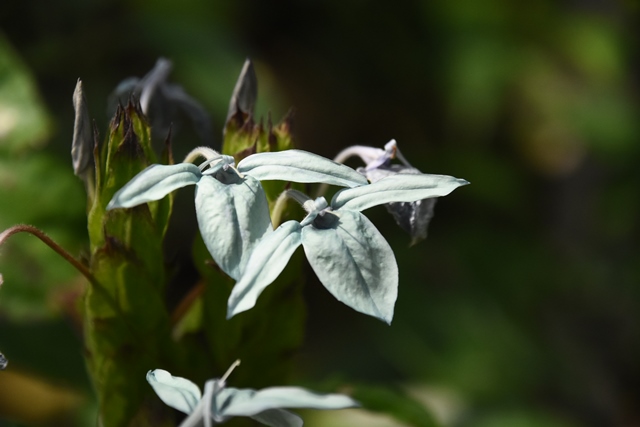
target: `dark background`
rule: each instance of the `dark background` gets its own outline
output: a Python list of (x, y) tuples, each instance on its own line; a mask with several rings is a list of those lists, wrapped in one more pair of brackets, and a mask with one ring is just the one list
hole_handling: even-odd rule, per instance
[[(438, 202), (427, 240), (409, 249), (409, 239), (379, 207), (366, 212), (393, 246), (400, 269), (399, 297), (392, 327), (341, 306), (320, 286), (307, 266), (308, 336), (297, 365), (298, 378), (313, 382), (336, 374), (344, 379), (398, 385), (412, 390), (447, 426), (640, 426), (640, 263), (638, 258), (640, 201), (638, 77), (639, 63), (638, 2), (605, 0), (513, 2), (502, 0), (445, 0), (392, 2), (350, 1), (211, 2), (206, 0), (174, 1), (8, 1), (2, 2), (0, 33), (33, 80), (47, 119), (45, 144), (13, 155), (14, 168), (1, 176), (20, 179), (29, 190), (16, 195), (16, 204), (0, 201), (0, 224), (3, 228), (19, 221), (31, 222), (60, 238), (79, 254), (86, 245), (82, 182), (73, 179), (69, 154), (73, 122), (71, 96), (78, 76), (83, 79), (91, 113), (104, 133), (107, 124), (106, 97), (122, 78), (144, 75), (161, 55), (174, 61), (172, 81), (180, 84), (210, 111), (218, 144), (233, 84), (246, 56), (254, 59), (259, 81), (258, 115), (271, 114), (275, 122), (295, 106), (294, 131), (298, 147), (330, 157), (349, 144), (381, 146), (394, 137), (407, 160), (424, 172), (454, 175), (472, 183)], [(26, 249), (19, 262), (47, 285), (12, 291), (3, 261), (6, 282), (0, 290), (0, 346), (19, 374), (17, 379), (0, 372), (0, 416), (15, 417), (15, 403), (7, 403), (9, 382), (29, 378), (41, 389), (51, 386), (69, 393), (67, 406), (91, 413), (79, 339), (53, 291), (57, 286), (78, 287), (74, 273), (30, 266), (39, 255)], [(187, 129), (173, 139), (177, 151), (189, 149), (197, 143)], [(31, 402), (29, 413), (52, 398), (29, 390), (21, 399)], [(42, 156), (47, 166), (30, 173), (31, 161)]]

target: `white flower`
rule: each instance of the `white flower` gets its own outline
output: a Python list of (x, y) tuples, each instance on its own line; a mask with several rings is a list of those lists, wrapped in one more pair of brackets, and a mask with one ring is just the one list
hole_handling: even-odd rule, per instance
[(148, 381), (162, 401), (169, 406), (188, 415), (179, 427), (194, 427), (204, 424), (205, 427), (222, 423), (235, 416), (246, 416), (272, 427), (300, 427), (304, 423), (299, 416), (281, 408), (339, 409), (360, 406), (357, 402), (347, 396), (338, 394), (317, 394), (298, 387), (272, 387), (261, 390), (226, 388), (226, 380), (230, 373), (239, 363), (237, 360), (221, 378), (209, 380), (205, 384), (203, 395), (198, 386), (185, 378), (175, 377), (165, 370), (158, 369), (148, 372), (147, 377)]

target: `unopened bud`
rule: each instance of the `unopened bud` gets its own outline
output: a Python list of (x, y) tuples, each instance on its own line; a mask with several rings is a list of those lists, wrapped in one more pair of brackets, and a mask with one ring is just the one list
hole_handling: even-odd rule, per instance
[(73, 96), (73, 102), (75, 113), (75, 117), (73, 137), (71, 154), (73, 163), (74, 173), (87, 182), (87, 175), (90, 171), (93, 161), (93, 150), (94, 148), (92, 127), (86, 100), (83, 90), (82, 82), (79, 78)]
[(239, 111), (248, 115), (253, 115), (255, 105), (257, 98), (257, 79), (253, 65), (250, 59), (247, 58), (245, 61), (233, 91), (230, 101), (226, 122), (227, 122)]

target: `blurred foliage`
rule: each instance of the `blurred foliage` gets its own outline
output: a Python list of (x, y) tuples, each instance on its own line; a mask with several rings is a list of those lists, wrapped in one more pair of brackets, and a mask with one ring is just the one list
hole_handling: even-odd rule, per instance
[[(74, 178), (68, 175), (68, 169), (44, 154), (43, 149), (51, 132), (50, 118), (37, 92), (32, 75), (0, 32), (0, 199), (4, 208), (0, 211), (0, 230), (17, 223), (47, 224), (49, 233), (66, 244), (78, 247), (77, 236), (66, 231), (82, 220), (82, 194), (76, 187)], [(0, 309), (4, 314), (19, 318), (32, 317), (49, 317), (52, 313), (60, 312), (60, 304), (65, 292), (73, 289), (73, 272), (65, 265), (58, 262), (58, 257), (33, 239), (15, 239), (9, 250), (3, 251), (5, 277), (15, 280), (16, 286), (6, 287), (0, 299)]]
[(21, 62), (3, 35), (0, 39), (0, 67), (2, 79), (0, 89), (0, 98), (2, 102), (0, 109), (1, 124), (0, 133), (1, 148), (4, 153), (13, 153), (35, 148), (43, 144), (49, 133), (49, 126), (47, 114), (38, 96), (32, 79), (27, 69)]
[[(359, 382), (430, 385), (438, 392), (424, 403), (447, 426), (565, 426), (636, 425), (639, 421), (640, 345), (639, 180), (636, 163), (640, 160), (638, 83), (640, 35), (632, 18), (639, 12), (638, 2), (577, 1), (516, 3), (502, 0), (408, 1), (402, 5), (386, 2), (249, 2), (167, 1), (17, 2), (4, 3), (0, 25), (13, 49), (2, 44), (0, 87), (7, 88), (6, 65), (23, 79), (33, 78), (30, 112), (43, 109), (35, 94), (37, 86), (51, 117), (42, 128), (50, 132), (47, 148), (40, 148), (45, 134), (27, 137), (30, 148), (16, 153), (0, 167), (0, 227), (27, 221), (44, 229), (72, 252), (88, 246), (80, 181), (74, 183), (69, 155), (73, 118), (71, 97), (77, 76), (83, 77), (92, 114), (102, 129), (104, 102), (118, 80), (129, 75), (143, 75), (160, 55), (175, 61), (174, 79), (211, 111), (218, 139), (235, 78), (245, 56), (254, 58), (260, 82), (258, 111), (270, 105), (274, 117), (282, 117), (288, 104), (297, 107), (292, 126), (300, 147), (329, 157), (351, 143), (380, 146), (394, 137), (410, 162), (422, 171), (463, 177), (473, 183), (464, 191), (438, 203), (427, 241), (411, 248), (383, 209), (372, 209), (370, 217), (393, 246), (400, 267), (400, 294), (392, 327), (349, 311), (317, 286), (304, 286), (305, 299), (309, 306), (307, 333), (296, 376), (311, 382), (340, 372)], [(10, 315), (33, 318), (61, 306), (49, 298), (73, 279), (73, 272), (38, 244), (21, 247), (29, 237), (15, 237), (2, 252), (2, 271), (6, 282), (0, 290), (0, 348), (14, 365), (51, 379), (62, 365), (76, 363), (80, 347), (68, 346), (69, 356), (54, 364), (23, 353), (25, 336)], [(196, 139), (185, 125), (174, 138), (176, 157), (189, 150)], [(34, 328), (29, 335), (31, 349), (49, 329)], [(3, 190), (13, 180), (22, 184)]]

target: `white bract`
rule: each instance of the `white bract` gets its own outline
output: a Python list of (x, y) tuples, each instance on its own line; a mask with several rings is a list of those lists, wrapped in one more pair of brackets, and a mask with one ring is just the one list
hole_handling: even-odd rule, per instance
[(449, 176), (420, 174), (416, 175), (392, 175), (369, 185), (341, 190), (335, 194), (329, 206), (323, 196), (313, 200), (296, 190), (289, 190), (288, 195), (300, 202), (308, 214), (301, 222), (291, 220), (280, 225), (275, 231), (264, 236), (251, 255), (242, 276), (233, 289), (228, 302), (228, 318), (253, 307), (262, 291), (277, 278), (298, 246), (302, 245), (310, 265), (322, 283), (334, 297), (357, 311), (376, 317), (388, 323), (392, 320), (398, 285), (398, 269), (393, 252), (384, 238), (376, 228), (360, 211), (382, 204), (393, 202), (412, 202), (422, 199), (447, 195), (456, 188), (469, 182)]
[(301, 427), (304, 421), (297, 415), (280, 408), (339, 409), (360, 406), (357, 402), (345, 395), (335, 394), (320, 395), (298, 387), (272, 387), (261, 390), (226, 388), (226, 380), (230, 372), (240, 362), (236, 362), (222, 378), (206, 381), (203, 395), (198, 386), (185, 378), (175, 377), (165, 370), (158, 369), (148, 372), (147, 379), (156, 393), (165, 404), (188, 415), (179, 427), (209, 426), (222, 423), (235, 416), (244, 416), (253, 418), (263, 424), (274, 427)]
[(261, 238), (272, 231), (268, 205), (260, 180), (283, 180), (303, 183), (320, 182), (341, 186), (356, 187), (367, 183), (366, 178), (352, 169), (314, 154), (299, 150), (254, 154), (245, 158), (235, 168), (234, 157), (219, 154), (209, 148), (199, 148), (187, 156), (187, 160), (200, 155), (208, 159), (198, 167), (189, 162), (172, 165), (152, 165), (141, 172), (115, 194), (106, 209), (127, 208), (160, 199), (176, 189), (190, 185), (196, 185), (195, 200), (198, 223), (204, 241), (214, 260), (223, 271), (236, 280), (240, 278), (252, 251)]

